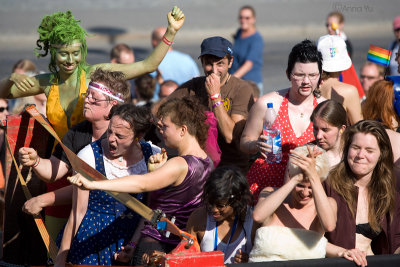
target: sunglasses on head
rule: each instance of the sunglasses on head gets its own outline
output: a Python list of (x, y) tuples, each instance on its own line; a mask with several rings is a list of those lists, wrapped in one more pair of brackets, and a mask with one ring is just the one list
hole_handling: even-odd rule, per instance
[(4, 112), (4, 110), (7, 110), (8, 112), (9, 108), (8, 106), (6, 107), (0, 107), (0, 112)]

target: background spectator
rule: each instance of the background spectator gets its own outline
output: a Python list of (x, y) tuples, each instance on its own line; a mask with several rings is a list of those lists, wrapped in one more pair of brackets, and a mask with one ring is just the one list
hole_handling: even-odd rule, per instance
[(357, 88), (349, 84), (344, 83), (339, 80), (340, 73), (352, 67), (352, 62), (346, 50), (346, 45), (342, 38), (334, 35), (326, 35), (319, 38), (318, 43), (318, 50), (321, 52), (323, 60), (322, 69), (323, 69), (322, 78), (323, 82), (320, 87), (321, 93), (325, 98), (334, 100), (343, 105), (347, 113), (350, 124), (353, 124), (362, 119), (360, 100)]
[(137, 101), (136, 105), (139, 106), (144, 106), (150, 109), (152, 105), (152, 101), (155, 91), (156, 80), (149, 74), (145, 74), (135, 79), (135, 87), (137, 99)]
[(263, 50), (264, 42), (262, 37), (259, 32), (257, 32), (255, 24), (256, 22), (256, 16), (255, 9), (251, 6), (247, 5), (240, 8), (239, 15), (239, 21), (240, 27), (234, 36), (233, 57), (233, 63), (229, 72), (236, 77), (255, 82), (257, 85), (262, 95), (263, 93), (263, 80), (262, 76), (263, 60)]
[(353, 47), (350, 41), (347, 36), (344, 32), (344, 25), (345, 19), (342, 13), (338, 11), (334, 11), (330, 13), (329, 13), (326, 20), (326, 24), (327, 30), (329, 35), (337, 35), (343, 39), (345, 41), (347, 50), (350, 57), (351, 58), (352, 58), (353, 52)]
[(367, 98), (369, 90), (373, 83), (380, 80), (384, 79), (385, 72), (385, 68), (381, 65), (376, 64), (372, 62), (366, 61), (361, 68), (360, 73), (360, 81), (366, 96)]
[(400, 71), (399, 71), (397, 62), (396, 57), (396, 53), (398, 52), (400, 40), (400, 15), (396, 17), (395, 17), (393, 21), (393, 31), (395, 39), (392, 41), (388, 48), (392, 52), (390, 60), (390, 75), (394, 75), (396, 76), (400, 75)]

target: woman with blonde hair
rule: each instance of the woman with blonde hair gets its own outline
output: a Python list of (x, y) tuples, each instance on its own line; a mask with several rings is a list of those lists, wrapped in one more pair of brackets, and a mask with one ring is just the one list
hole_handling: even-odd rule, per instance
[(362, 111), (364, 119), (372, 120), (376, 120), (381, 122), (387, 127), (392, 130), (397, 131), (400, 124), (400, 118), (396, 113), (393, 106), (394, 100), (393, 82), (391, 81), (381, 80), (374, 83), (369, 89), (367, 98), (362, 106)]
[(321, 182), (327, 177), (329, 169), (328, 156), (320, 148), (310, 145), (303, 145), (292, 150), (287, 169), (289, 178), (281, 188), (270, 194), (267, 188), (260, 193), (260, 197), (253, 213), (253, 218), (255, 222), (262, 224), (256, 232), (253, 249), (250, 254), (249, 262), (293, 260), (319, 258), (325, 258), (327, 241), (323, 233), (331, 231), (336, 227), (336, 204), (334, 200), (326, 195)]

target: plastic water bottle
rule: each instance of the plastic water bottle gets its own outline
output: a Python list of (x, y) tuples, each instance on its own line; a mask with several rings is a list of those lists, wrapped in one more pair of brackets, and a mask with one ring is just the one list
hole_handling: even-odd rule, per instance
[(266, 159), (268, 163), (280, 163), (282, 158), (281, 138), (281, 134), (278, 122), (274, 123), (276, 118), (276, 114), (273, 108), (273, 103), (267, 103), (267, 109), (265, 113), (263, 125), (263, 135), (268, 137), (266, 143), (272, 147), (271, 152), (267, 153), (267, 157)]

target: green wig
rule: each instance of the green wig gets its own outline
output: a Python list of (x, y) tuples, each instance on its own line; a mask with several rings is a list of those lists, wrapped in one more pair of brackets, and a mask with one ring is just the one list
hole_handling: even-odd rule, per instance
[[(79, 73), (83, 69), (85, 70), (88, 66), (86, 62), (87, 50), (86, 39), (87, 33), (80, 25), (80, 20), (75, 20), (70, 10), (65, 12), (57, 12), (50, 15), (46, 15), (38, 28), (39, 38), (36, 43), (37, 47), (35, 53), (37, 57), (45, 57), (50, 50), (51, 58), (48, 68), (50, 72), (57, 76), (58, 72), (56, 66), (55, 57), (58, 45), (68, 45), (77, 40), (81, 43), (81, 60), (78, 66)], [(42, 54), (38, 53), (43, 50)]]

